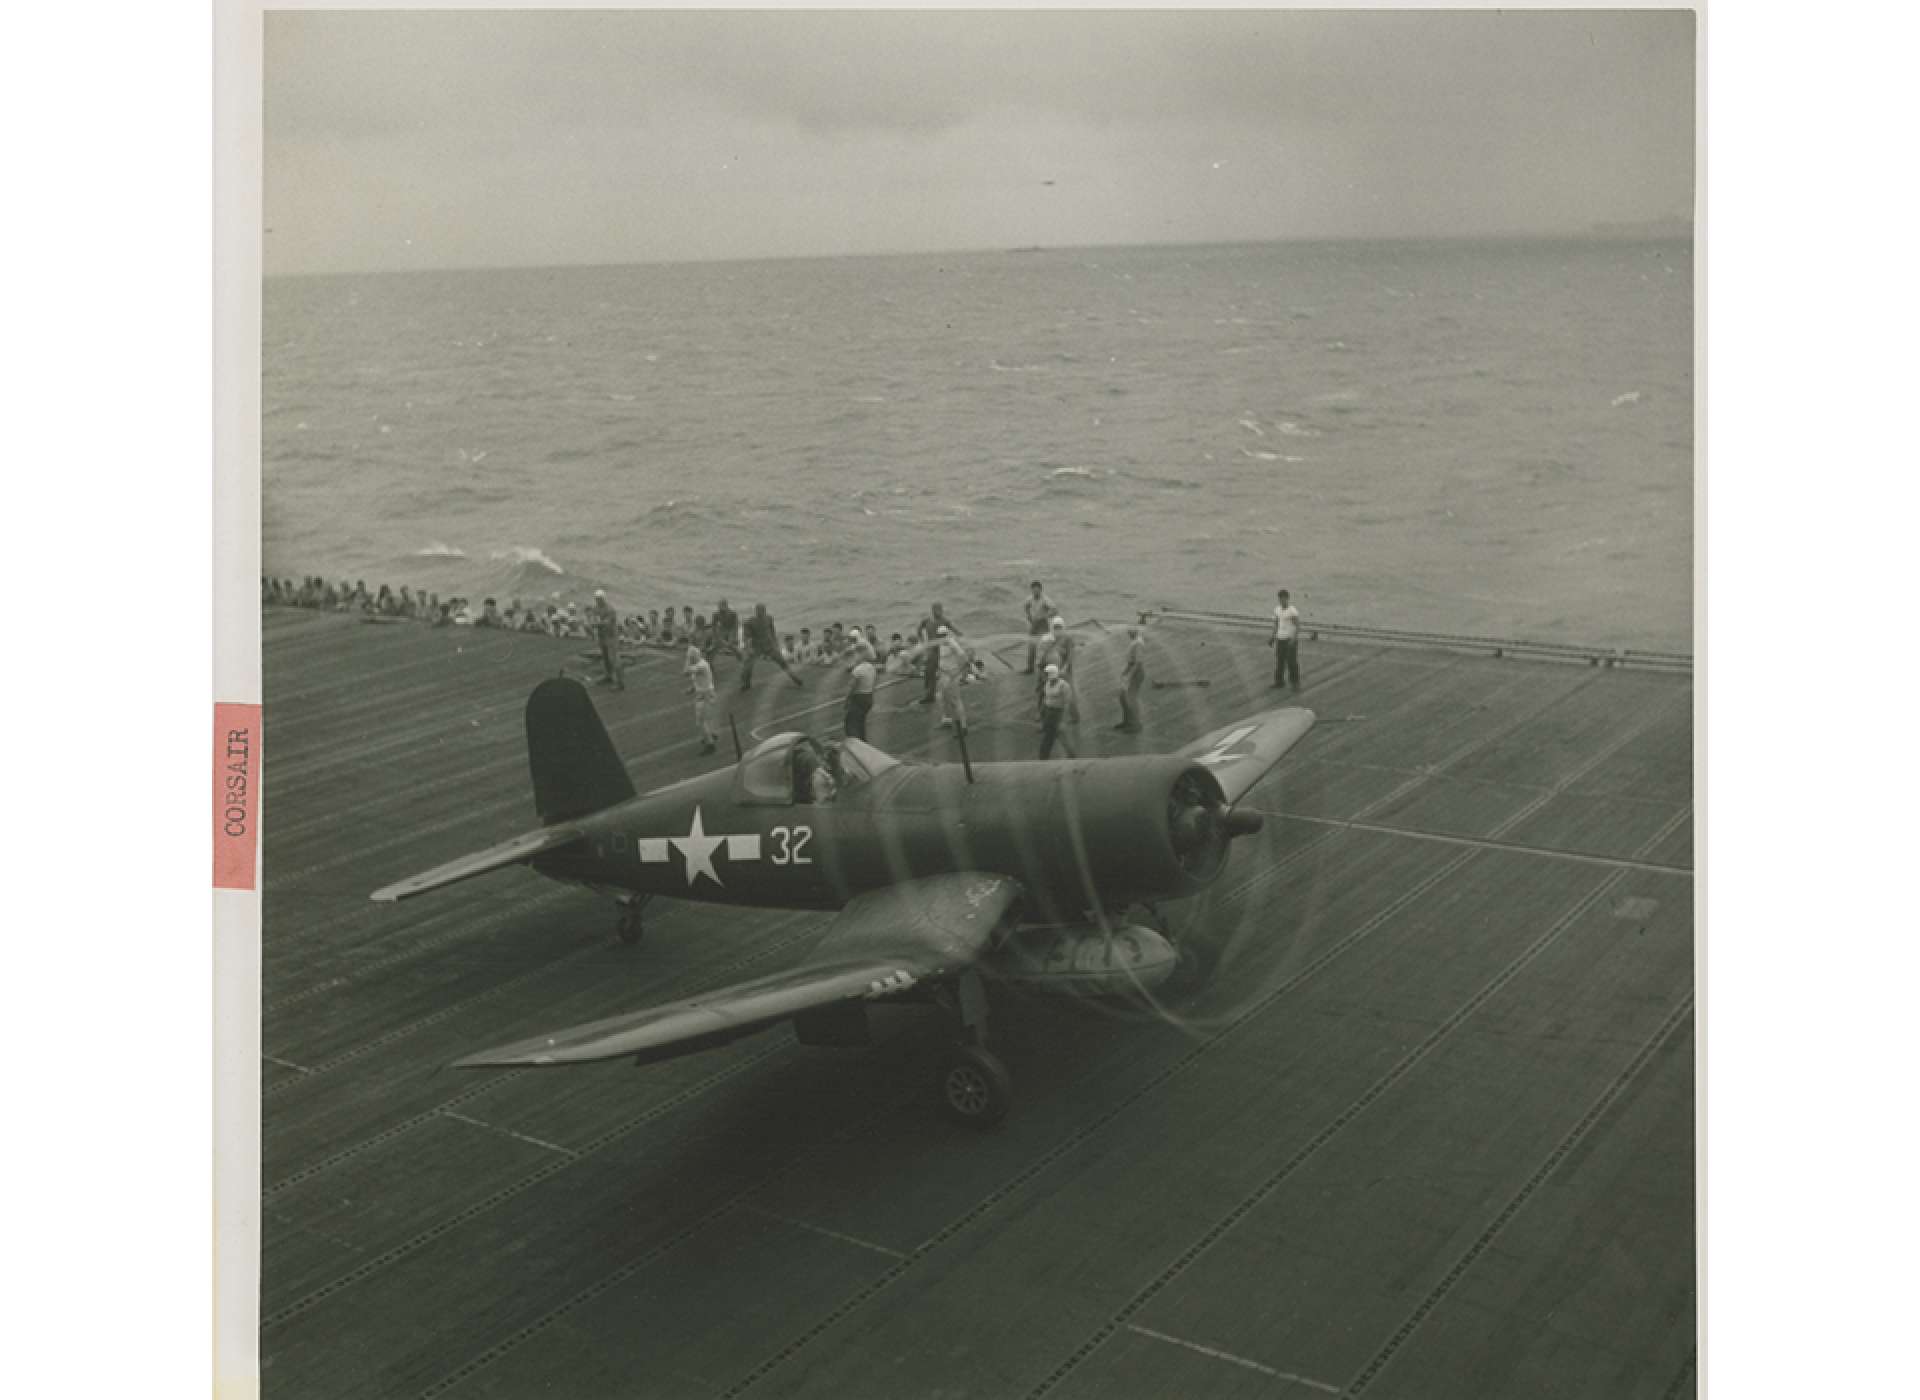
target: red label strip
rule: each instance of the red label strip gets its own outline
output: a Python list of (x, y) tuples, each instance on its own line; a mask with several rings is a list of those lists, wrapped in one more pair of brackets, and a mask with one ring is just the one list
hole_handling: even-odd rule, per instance
[(257, 704), (216, 703), (214, 719), (213, 812), (213, 884), (216, 889), (254, 890), (256, 885), (256, 857), (261, 788), (261, 707)]

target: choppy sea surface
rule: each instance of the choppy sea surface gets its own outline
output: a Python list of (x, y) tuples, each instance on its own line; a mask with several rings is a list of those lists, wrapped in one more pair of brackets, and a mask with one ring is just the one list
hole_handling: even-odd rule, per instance
[(478, 596), (579, 598), (602, 586), (622, 609), (766, 601), (784, 629), (839, 620), (905, 629), (935, 598), (974, 631), (1016, 629), (1028, 579), (1041, 577), (1067, 616), (1118, 619), (1157, 605), (1264, 614), (1283, 585), (1311, 619), (1510, 637), (1690, 651), (1693, 499), (1692, 262), (1686, 243), (1557, 241), (1268, 244), (285, 278), (266, 282), (263, 333), (264, 569)]

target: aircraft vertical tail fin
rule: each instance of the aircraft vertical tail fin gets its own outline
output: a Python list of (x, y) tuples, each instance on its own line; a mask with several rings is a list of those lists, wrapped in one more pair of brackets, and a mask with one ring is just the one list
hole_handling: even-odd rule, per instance
[(562, 677), (545, 680), (530, 694), (525, 711), (527, 746), (536, 807), (540, 820), (547, 825), (573, 820), (633, 798), (636, 790), (585, 688), (577, 680)]

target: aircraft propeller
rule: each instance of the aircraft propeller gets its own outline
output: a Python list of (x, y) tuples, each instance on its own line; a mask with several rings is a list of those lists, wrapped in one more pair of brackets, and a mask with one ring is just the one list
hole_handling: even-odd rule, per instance
[(1183, 868), (1196, 877), (1205, 874), (1224, 858), (1229, 841), (1262, 830), (1263, 818), (1256, 812), (1241, 812), (1226, 805), (1215, 790), (1195, 772), (1187, 772), (1177, 779), (1170, 793), (1168, 817), (1173, 849)]

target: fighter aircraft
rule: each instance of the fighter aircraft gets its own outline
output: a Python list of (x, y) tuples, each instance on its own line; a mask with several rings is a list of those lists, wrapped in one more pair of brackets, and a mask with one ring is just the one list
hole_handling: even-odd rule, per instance
[(987, 1047), (985, 978), (1079, 996), (1136, 994), (1167, 979), (1178, 955), (1161, 931), (1123, 921), (1131, 908), (1200, 892), (1222, 873), (1232, 839), (1260, 830), (1261, 818), (1234, 806), (1311, 728), (1315, 715), (1302, 708), (1272, 709), (1222, 727), (1169, 754), (1063, 760), (971, 763), (906, 763), (852, 737), (827, 745), (799, 732), (777, 733), (740, 755), (735, 765), (638, 796), (585, 687), (566, 677), (545, 680), (529, 695), (524, 718), (539, 829), (375, 891), (375, 901), (397, 901), (514, 864), (612, 896), (622, 905), (621, 937), (638, 942), (644, 904), (656, 896), (760, 907), (838, 911), (801, 965), (699, 996), (545, 1034), (457, 1060), (460, 1068), (555, 1066), (628, 1058), (643, 1064), (715, 1047), (789, 1019), (803, 1045), (865, 1045), (868, 1006), (883, 1001), (936, 1001), (955, 1019), (957, 1040), (942, 1059), (935, 1087), (943, 1111), (967, 1126), (990, 1127), (1009, 1111), (1011, 1084), (1005, 1065)]

